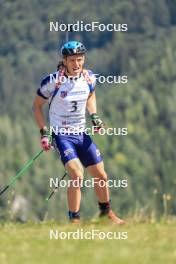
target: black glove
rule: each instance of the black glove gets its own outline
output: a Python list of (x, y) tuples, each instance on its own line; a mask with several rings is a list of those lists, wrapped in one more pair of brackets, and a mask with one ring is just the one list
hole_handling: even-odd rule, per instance
[(93, 125), (96, 129), (97, 130), (98, 130), (103, 127), (105, 126), (105, 125), (99, 116), (95, 113), (90, 115)]

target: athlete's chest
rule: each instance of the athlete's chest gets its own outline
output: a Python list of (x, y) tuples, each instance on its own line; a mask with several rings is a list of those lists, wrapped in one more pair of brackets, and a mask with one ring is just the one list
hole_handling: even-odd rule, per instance
[(89, 87), (86, 81), (82, 80), (77, 80), (79, 81), (70, 81), (62, 84), (59, 89), (57, 93), (57, 99), (60, 101), (64, 101), (66, 102), (75, 100), (78, 101), (86, 101), (89, 95)]

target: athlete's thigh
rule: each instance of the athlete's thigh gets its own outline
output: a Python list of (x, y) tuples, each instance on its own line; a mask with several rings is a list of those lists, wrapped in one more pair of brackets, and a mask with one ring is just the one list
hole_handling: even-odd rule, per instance
[(74, 160), (72, 159), (77, 159), (78, 157), (76, 149), (74, 143), (69, 137), (70, 136), (60, 135), (55, 135), (54, 137), (54, 141), (53, 143), (56, 150), (60, 155), (61, 160), (64, 165), (69, 161)]
[(92, 140), (89, 135), (84, 134), (83, 137), (83, 141), (81, 145), (79, 147), (77, 151), (78, 156), (83, 165), (87, 168), (89, 166), (97, 164), (103, 160), (101, 155), (100, 151), (97, 146)]
[(99, 178), (107, 180), (105, 179), (107, 179), (107, 175), (104, 169), (104, 162), (102, 161), (94, 165), (90, 166), (87, 167), (87, 170), (92, 177), (97, 178), (95, 177)]

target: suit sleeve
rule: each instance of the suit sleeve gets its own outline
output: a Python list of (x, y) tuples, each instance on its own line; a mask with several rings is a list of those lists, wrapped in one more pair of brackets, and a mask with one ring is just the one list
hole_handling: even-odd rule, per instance
[(90, 92), (91, 94), (95, 89), (96, 81), (96, 77), (95, 76), (91, 70), (88, 70), (89, 78), (90, 78), (90, 82), (89, 86)]
[(37, 95), (40, 96), (45, 99), (49, 99), (52, 95), (54, 91), (55, 87), (55, 83), (53, 77), (52, 79), (50, 75), (49, 75), (43, 79), (40, 86), (37, 91)]

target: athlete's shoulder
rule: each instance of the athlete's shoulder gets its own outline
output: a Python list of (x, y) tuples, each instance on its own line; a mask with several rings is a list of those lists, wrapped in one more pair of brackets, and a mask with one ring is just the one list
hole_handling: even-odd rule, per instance
[(94, 74), (92, 70), (88, 69), (87, 70), (87, 71), (89, 75), (90, 76), (94, 76)]
[(53, 72), (55, 73), (51, 73), (47, 75), (43, 78), (42, 79), (41, 83), (41, 87), (45, 86), (49, 84), (51, 84), (55, 81), (57, 81), (58, 76), (58, 72)]
[(84, 69), (83, 71), (83, 75), (92, 76), (94, 76), (94, 74), (92, 70), (88, 69)]
[(88, 69), (84, 69), (83, 72), (83, 74), (85, 78), (89, 85), (90, 86), (92, 86), (91, 90), (90, 88), (91, 91), (95, 89), (94, 88), (96, 84), (96, 77), (93, 72), (92, 70)]
[(49, 74), (44, 77), (41, 82), (40, 86), (37, 91), (37, 95), (41, 96), (42, 98), (47, 99), (53, 94), (56, 84), (58, 76), (57, 77), (57, 72), (55, 72), (50, 74)]
[(85, 77), (91, 81), (93, 84), (96, 80), (96, 78), (92, 70), (86, 69), (84, 69), (83, 72), (84, 77)]

